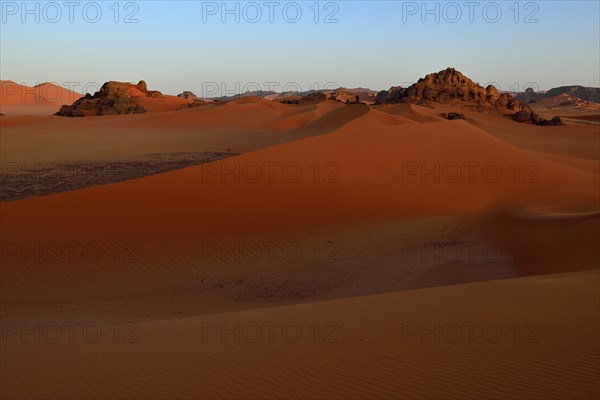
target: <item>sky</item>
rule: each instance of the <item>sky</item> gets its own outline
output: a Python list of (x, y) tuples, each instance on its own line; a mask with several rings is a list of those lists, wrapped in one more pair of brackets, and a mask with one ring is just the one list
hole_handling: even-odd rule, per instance
[(81, 93), (96, 91), (103, 82), (111, 80), (135, 82), (144, 79), (150, 88), (174, 95), (188, 89), (200, 96), (207, 97), (237, 94), (249, 90), (302, 90), (359, 86), (379, 90), (398, 85), (407, 86), (427, 74), (453, 66), (481, 85), (493, 84), (502, 90), (523, 90), (529, 86), (542, 90), (564, 85), (600, 86), (600, 1), (443, 1), (439, 2), (383, 1), (242, 1), (238, 2), (206, 1), (53, 1), (30, 2), (0, 0), (0, 78), (32, 86), (38, 83), (51, 82), (70, 87)]

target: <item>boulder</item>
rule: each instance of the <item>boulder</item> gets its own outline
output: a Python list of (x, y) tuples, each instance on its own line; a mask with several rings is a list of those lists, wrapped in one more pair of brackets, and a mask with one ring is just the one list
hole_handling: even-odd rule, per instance
[(181, 109), (192, 108), (198, 107), (201, 106), (206, 105), (207, 103), (203, 101), (192, 101), (194, 102), (184, 104)]
[(526, 122), (531, 120), (532, 118), (532, 113), (527, 111), (518, 111), (518, 112), (514, 114), (512, 118), (516, 121), (519, 122)]
[(455, 112), (451, 112), (447, 114), (446, 118), (449, 120), (462, 119), (466, 119), (465, 115), (460, 113)]
[(154, 98), (162, 98), (165, 96), (159, 91), (153, 90), (151, 91), (147, 91), (147, 97)]
[(546, 126), (558, 126), (565, 125), (561, 119), (560, 117), (556, 116), (550, 120), (544, 120), (546, 119), (541, 120), (539, 124), (537, 125)]

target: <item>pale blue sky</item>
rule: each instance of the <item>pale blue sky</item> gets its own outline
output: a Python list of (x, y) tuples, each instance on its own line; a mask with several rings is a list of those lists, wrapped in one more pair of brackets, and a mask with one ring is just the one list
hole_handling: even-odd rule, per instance
[[(494, 82), (504, 90), (522, 88), (531, 81), (541, 89), (570, 84), (600, 86), (600, 1), (476, 2), (472, 23), (465, 1), (438, 2), (439, 24), (435, 13), (422, 16), (422, 2), (382, 1), (356, 1), (318, 2), (319, 22), (315, 24), (315, 1), (274, 1), (274, 22), (269, 22), (269, 8), (265, 1), (239, 2), (239, 24), (233, 14), (221, 15), (223, 2), (181, 1), (156, 1), (118, 2), (119, 14), (115, 24), (114, 1), (96, 1), (103, 13), (96, 24), (89, 22), (97, 16), (93, 2), (79, 1), (73, 12), (73, 22), (69, 21), (69, 9), (63, 2), (36, 2), (28, 2), (26, 7), (34, 13), (23, 15), (22, 1), (1, 0), (0, 77), (31, 85), (46, 81), (62, 84), (66, 82), (104, 82), (109, 80), (130, 81), (147, 80), (149, 88), (175, 94), (189, 89), (200, 95), (209, 94), (212, 81), (234, 93), (254, 82), (266, 89), (270, 82), (278, 82), (276, 90), (295, 81), (303, 91), (332, 82), (338, 86), (386, 89), (393, 85), (408, 84), (429, 73), (453, 66), (481, 84)], [(256, 15), (256, 4), (261, 8), (262, 18), (255, 23), (250, 22)], [(124, 23), (125, 16), (133, 12), (137, 23)], [(333, 12), (338, 22), (324, 23), (325, 17)], [(303, 13), (298, 22), (292, 24), (298, 6)], [(427, 8), (435, 10), (436, 2), (427, 2)], [(453, 24), (457, 17), (456, 3), (463, 15)], [(497, 4), (502, 14), (495, 23)], [(236, 2), (227, 2), (227, 8), (234, 9)], [(62, 14), (59, 19), (55, 5), (59, 6)]]

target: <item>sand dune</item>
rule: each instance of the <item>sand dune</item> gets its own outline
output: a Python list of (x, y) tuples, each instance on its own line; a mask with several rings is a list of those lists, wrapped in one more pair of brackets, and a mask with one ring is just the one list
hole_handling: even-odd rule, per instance
[(6, 80), (0, 81), (0, 113), (7, 115), (50, 115), (56, 112), (64, 104), (69, 104), (79, 99), (82, 95), (66, 88), (47, 82), (31, 87)]
[(148, 398), (344, 398), (378, 399), (385, 398), (421, 399), (530, 398), (596, 398), (600, 395), (597, 376), (600, 372), (598, 272), (580, 272), (461, 285), (266, 309), (151, 322), (104, 326), (97, 329), (104, 334), (98, 340), (93, 332), (85, 337), (77, 327), (70, 342), (66, 334), (54, 344), (44, 339), (32, 345), (33, 337), (14, 332), (7, 338), (1, 361), (3, 379), (0, 394), (3, 398)]
[[(187, 110), (130, 115), (76, 118), (52, 117), (12, 117), (0, 119), (1, 133), (4, 145), (0, 151), (4, 162), (26, 163), (41, 162), (109, 161), (134, 158), (148, 153), (192, 151), (224, 151), (229, 148), (234, 152), (245, 152), (331, 131), (363, 112), (361, 108), (346, 110), (345, 106), (337, 102), (325, 102), (317, 105), (287, 106), (276, 103), (268, 107), (260, 103), (231, 104), (222, 106), (208, 105)], [(335, 110), (340, 110), (341, 115), (347, 115), (339, 121), (330, 118), (328, 126), (326, 115)], [(312, 129), (302, 129), (306, 124)]]
[[(19, 337), (11, 337), (2, 355), (1, 397), (22, 398), (308, 398), (593, 398), (598, 396), (598, 271), (600, 231), (599, 150), (596, 126), (579, 124), (545, 128), (515, 123), (501, 110), (458, 104), (423, 106), (404, 104), (374, 107), (333, 102), (287, 105), (251, 97), (174, 112), (180, 100), (146, 98), (147, 114), (77, 118), (13, 116), (1, 117), (2, 160), (11, 163), (79, 162), (93, 172), (113, 160), (135, 162), (152, 153), (209, 152), (242, 153), (223, 160), (121, 182), (0, 204), (2, 248), (0, 295), (3, 324), (65, 324), (74, 321), (99, 323), (107, 342), (21, 344)], [(223, 321), (230, 323), (296, 322), (304, 328), (302, 341), (267, 343), (198, 342), (204, 326)], [(496, 323), (506, 334), (501, 341), (421, 341), (418, 334), (402, 339), (403, 329), (420, 327), (419, 323)], [(138, 343), (113, 343), (114, 328), (126, 336), (132, 321)], [(311, 342), (317, 322), (321, 339), (336, 332), (337, 343)], [(465, 114), (466, 120), (445, 120), (440, 114), (455, 111)]]
[[(407, 220), (429, 217), (476, 215), (482, 218), (506, 207), (523, 208), (598, 210), (597, 174), (556, 161), (501, 141), (467, 121), (450, 121), (433, 118), (436, 110), (413, 107), (408, 114), (422, 113), (430, 122), (389, 123), (388, 114), (361, 106), (340, 106), (329, 102), (322, 105), (298, 107), (290, 117), (284, 104), (266, 108), (261, 101), (180, 112), (184, 121), (204, 121), (210, 128), (212, 111), (221, 119), (229, 112), (255, 116), (250, 125), (285, 118), (306, 127), (307, 138), (257, 150), (213, 163), (143, 178), (133, 183), (114, 184), (1, 204), (3, 240), (30, 248), (51, 240), (60, 243), (133, 243), (140, 248), (134, 265), (122, 267), (122, 273), (111, 275), (115, 262), (104, 259), (82, 271), (47, 260), (21, 259), (11, 255), (2, 270), (3, 301), (22, 299), (24, 290), (32, 298), (53, 298), (62, 293), (62, 300), (74, 299), (86, 292), (90, 297), (101, 296), (104, 290), (93, 289), (100, 280), (115, 289), (114, 296), (126, 293), (129, 282), (148, 278), (141, 292), (161, 290), (165, 285), (156, 277), (172, 275), (174, 287), (198, 276), (198, 258), (206, 241), (247, 243), (258, 237), (264, 241), (309, 243), (327, 232), (342, 232), (380, 222), (387, 226), (376, 229), (375, 237)], [(512, 244), (503, 239), (516, 237), (508, 226), (499, 237), (487, 236), (484, 223), (481, 237), (454, 237), (450, 240), (498, 240), (508, 258), (500, 271), (488, 262), (478, 275), (462, 269), (464, 281), (513, 276)], [(583, 258), (589, 261), (573, 270), (593, 268), (594, 253), (588, 247), (599, 235), (592, 225), (599, 220), (595, 215), (586, 224), (563, 230), (542, 243), (555, 246), (557, 238), (586, 234)], [(441, 262), (418, 272), (422, 286), (461, 282), (458, 266)], [(126, 125), (141, 122), (166, 123), (167, 113), (149, 115), (84, 119), (83, 124)], [(333, 273), (329, 289), (287, 298), (290, 302), (308, 300), (331, 292), (336, 296), (364, 294), (367, 289), (337, 290)], [(295, 130), (268, 132), (258, 143), (292, 140)], [(273, 266), (268, 263), (248, 264), (245, 271), (263, 274)], [(43, 287), (24, 278), (30, 274), (45, 276)], [(394, 259), (371, 259), (383, 267), (399, 261), (398, 253)], [(229, 262), (200, 266), (203, 275)], [(558, 272), (555, 267), (540, 264), (536, 273)], [(428, 240), (440, 242), (438, 228), (433, 228)], [(357, 246), (363, 235), (349, 239), (348, 249)], [(401, 283), (389, 286), (389, 290), (411, 287)], [(373, 255), (384, 250), (366, 247), (365, 251)], [(351, 285), (359, 280), (359, 273), (343, 285)], [(269, 287), (273, 278), (266, 278), (259, 284)], [(302, 275), (309, 288), (311, 272)], [(295, 267), (289, 263), (283, 263), (282, 272)], [(241, 287), (251, 287), (257, 283), (251, 280)], [(363, 253), (363, 262), (368, 266), (369, 258)], [(70, 282), (67, 291), (62, 287), (65, 280)], [(490, 122), (503, 118), (492, 114)], [(299, 234), (308, 239), (290, 239)], [(230, 117), (232, 128), (239, 122)], [(522, 239), (528, 238), (526, 225)], [(382, 277), (390, 272), (382, 267)], [(53, 274), (57, 267), (63, 275)]]
[[(489, 216), (483, 225), (486, 232), (492, 237), (494, 242), (504, 244), (507, 249), (515, 254), (515, 262), (522, 275), (531, 275), (560, 272), (599, 269), (600, 249), (598, 245), (600, 234), (600, 212), (589, 212), (577, 213), (568, 207), (566, 214), (564, 210), (546, 210), (536, 212), (522, 213), (508, 212), (497, 215)], [(515, 248), (514, 243), (521, 243), (520, 248)]]
[[(9, 219), (19, 220), (22, 227), (36, 226), (60, 236), (60, 230), (69, 230), (67, 221), (81, 218), (74, 215), (75, 210), (93, 206), (97, 214), (85, 218), (91, 231), (95, 231), (96, 220), (104, 226), (108, 219), (136, 221), (123, 231), (144, 237), (149, 225), (168, 226), (177, 221), (179, 235), (192, 234), (195, 218), (210, 233), (225, 233), (234, 229), (240, 233), (254, 231), (253, 223), (260, 219), (263, 230), (298, 229), (357, 220), (431, 213), (456, 213), (483, 210), (491, 206), (541, 202), (561, 204), (571, 198), (597, 200), (597, 175), (559, 164), (501, 142), (464, 121), (440, 121), (428, 124), (401, 125), (402, 129), (382, 123), (369, 112), (331, 134), (302, 140), (245, 154), (213, 165), (193, 168), (143, 179), (135, 187), (107, 186), (4, 205)], [(300, 177), (281, 170), (271, 179), (259, 169), (260, 179), (244, 177), (249, 164), (253, 169), (265, 162), (274, 162), (282, 166), (293, 161)], [(175, 211), (163, 217), (156, 215), (149, 219), (149, 208), (139, 205), (144, 198), (161, 199), (163, 207)], [(464, 163), (475, 163), (472, 178), (466, 174)], [(193, 210), (206, 208), (212, 209), (210, 215), (197, 215)], [(186, 193), (188, 201), (180, 202), (176, 193)], [(435, 170), (437, 162), (440, 166), (437, 173), (426, 174), (426, 169)], [(492, 167), (484, 171), (483, 166), (492, 163)], [(285, 216), (286, 228), (279, 222)], [(385, 191), (385, 198), (376, 195)], [(242, 200), (237, 193), (245, 193)], [(308, 215), (301, 210), (311, 210)]]

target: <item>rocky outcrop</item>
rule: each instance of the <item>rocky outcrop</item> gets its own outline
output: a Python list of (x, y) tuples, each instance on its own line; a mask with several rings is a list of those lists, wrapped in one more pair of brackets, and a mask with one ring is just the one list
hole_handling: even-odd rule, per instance
[(365, 103), (360, 101), (360, 96), (356, 94), (353, 100), (349, 99), (346, 99), (345, 104), (367, 104)]
[(519, 111), (513, 115), (513, 120), (515, 120), (517, 122), (526, 122), (531, 120), (532, 118), (533, 113), (526, 111)]
[(192, 100), (197, 101), (195, 100), (200, 100), (193, 92), (189, 91), (185, 91), (180, 94), (179, 94), (176, 96), (186, 100)]
[(375, 104), (400, 103), (404, 97), (405, 89), (400, 86), (395, 86), (386, 91), (386, 90), (379, 92), (375, 98)]
[(179, 110), (193, 108), (203, 106), (207, 104), (206, 102), (202, 101), (192, 101), (194, 102), (184, 104)]
[(531, 111), (529, 107), (514, 99), (507, 93), (500, 93), (492, 84), (485, 88), (474, 82), (452, 67), (436, 73), (429, 74), (416, 83), (405, 89), (398, 87), (393, 87), (388, 91), (380, 92), (376, 100), (380, 104), (404, 102), (417, 103), (437, 102), (442, 103), (456, 100), (486, 104), (497, 107), (506, 108), (515, 111)]
[(316, 102), (321, 102), (326, 100), (328, 96), (324, 93), (320, 92), (312, 92), (302, 97), (299, 102), (301, 103)]
[(146, 96), (148, 91), (146, 82), (142, 80), (136, 85), (129, 83), (112, 81), (106, 82), (94, 96), (94, 97), (113, 98), (120, 97), (124, 98), (139, 97)]
[(314, 91), (307, 94), (298, 99), (288, 99), (282, 100), (282, 103), (287, 104), (297, 104), (312, 103), (325, 101), (327, 99), (327, 95), (325, 93), (321, 92)]
[(360, 88), (350, 89), (341, 87), (329, 93), (323, 91), (328, 95), (328, 99), (338, 101), (344, 103), (355, 103), (357, 102), (356, 98), (358, 97), (358, 101), (367, 104), (371, 104), (375, 103), (378, 92), (368, 89), (364, 88)]
[(114, 98), (90, 98), (84, 97), (70, 106), (66, 105), (62, 106), (59, 112), (54, 115), (58, 116), (73, 117), (96, 116), (110, 115), (131, 114), (141, 114), (146, 112), (145, 108), (139, 105), (135, 99), (118, 97)]
[(154, 98), (163, 98), (164, 96), (161, 91), (153, 90), (147, 92), (147, 97)]
[(541, 118), (538, 114), (532, 112), (526, 111), (521, 111), (513, 114), (513, 120), (520, 122), (531, 122), (533, 124), (540, 126), (560, 126), (564, 124), (560, 117), (557, 116), (551, 119), (545, 119)]
[(142, 80), (136, 85), (130, 83), (111, 81), (107, 82), (93, 95), (87, 94), (82, 98), (78, 100), (71, 105), (64, 105), (56, 115), (60, 116), (73, 117), (130, 114), (138, 114), (145, 113), (146, 109), (139, 105), (139, 97), (149, 97), (156, 98), (163, 97), (162, 93), (158, 91), (148, 91), (146, 82)]
[(537, 125), (548, 126), (558, 126), (565, 125), (561, 118), (558, 116), (556, 116), (549, 120), (541, 120), (541, 121), (537, 123)]
[(442, 117), (443, 117), (449, 120), (464, 119), (466, 119), (465, 115), (460, 113), (455, 112), (451, 112), (447, 114), (443, 112)]
[(145, 81), (141, 80), (136, 86), (142, 93), (147, 93), (147, 85)]

